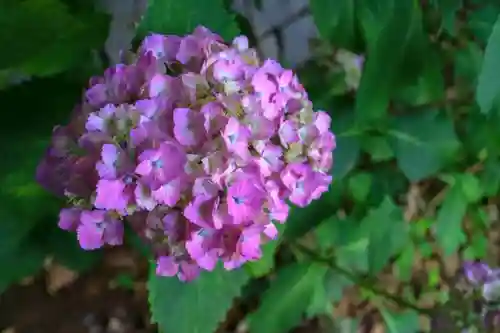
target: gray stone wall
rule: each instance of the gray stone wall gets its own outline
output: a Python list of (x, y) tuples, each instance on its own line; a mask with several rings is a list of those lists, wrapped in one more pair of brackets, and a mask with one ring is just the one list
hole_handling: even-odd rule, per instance
[[(234, 8), (248, 19), (253, 28), (258, 41), (258, 47), (262, 55), (266, 57), (284, 60), (288, 66), (295, 66), (307, 60), (310, 54), (309, 49), (309, 39), (318, 35), (308, 8), (308, 0), (261, 0), (262, 7), (257, 9), (253, 0), (234, 0)], [(134, 34), (134, 22), (138, 21), (145, 8), (146, 0), (100, 0), (101, 8), (112, 14), (113, 20), (110, 29), (110, 34), (106, 44), (106, 49), (112, 60), (116, 62), (119, 60), (119, 50), (127, 49)]]

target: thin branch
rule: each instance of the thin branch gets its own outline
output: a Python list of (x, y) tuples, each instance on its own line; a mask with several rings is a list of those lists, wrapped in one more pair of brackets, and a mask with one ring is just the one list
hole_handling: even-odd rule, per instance
[(383, 289), (377, 288), (373, 282), (366, 279), (359, 278), (348, 270), (337, 265), (332, 258), (324, 257), (310, 249), (298, 243), (294, 243), (292, 246), (313, 260), (328, 265), (332, 269), (342, 274), (358, 285), (370, 291), (391, 301), (400, 306), (412, 309), (420, 313), (430, 315), (432, 314), (432, 310), (430, 309), (420, 307), (412, 302), (405, 299), (389, 293)]

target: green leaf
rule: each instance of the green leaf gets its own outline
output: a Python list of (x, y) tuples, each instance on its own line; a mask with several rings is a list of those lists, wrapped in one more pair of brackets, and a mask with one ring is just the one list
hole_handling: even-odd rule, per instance
[(335, 121), (332, 121), (332, 130), (336, 136), (336, 147), (334, 151), (334, 163), (332, 173), (334, 180), (340, 180), (351, 170), (356, 166), (360, 153), (360, 134), (355, 127), (355, 122), (354, 115), (351, 109), (346, 109), (338, 112), (334, 117)]
[(476, 43), (472, 42), (468, 42), (466, 46), (458, 50), (455, 54), (455, 75), (458, 77), (468, 81), (475, 85), (477, 84), (478, 75), (479, 75), (483, 61), (483, 52), (480, 47)]
[(389, 143), (387, 138), (382, 136), (371, 136), (369, 137), (363, 138), (362, 143), (362, 148), (366, 153), (370, 154), (371, 158), (374, 162), (379, 162), (388, 160), (394, 158), (394, 153)]
[(421, 52), (425, 52), (426, 55), (421, 72), (415, 80), (411, 80), (408, 84), (403, 84), (399, 87), (396, 87), (396, 92), (394, 97), (395, 101), (404, 103), (413, 106), (419, 106), (443, 100), (445, 96), (445, 86), (443, 74), (443, 65), (438, 51), (430, 47), (418, 50)]
[(154, 269), (151, 270), (148, 282), (149, 300), (153, 322), (157, 323), (162, 332), (184, 333), (203, 332), (215, 332), (218, 325), (225, 317), (235, 298), (240, 296), (242, 287), (248, 282), (249, 278), (244, 269), (228, 271), (219, 266), (212, 272), (202, 272), (199, 278), (192, 282), (187, 283), (179, 281), (176, 277), (160, 277), (155, 274)]
[(138, 29), (139, 33), (143, 36), (151, 32), (158, 33), (183, 35), (192, 33), (195, 28), (200, 25), (204, 26), (223, 37), (227, 42), (237, 36), (239, 32), (234, 16), (228, 13), (224, 7), (222, 0), (208, 0), (204, 1), (190, 0), (179, 1), (173, 0), (152, 0), (148, 2), (148, 7), (141, 23)]
[(480, 176), (480, 185), (484, 192), (485, 196), (493, 196), (497, 194), (500, 189), (500, 160), (497, 158), (488, 158), (485, 162), (484, 168)]
[(365, 201), (370, 191), (372, 183), (372, 174), (365, 172), (361, 172), (354, 175), (349, 178), (349, 190), (351, 194), (355, 201), (360, 202)]
[(497, 2), (483, 5), (476, 9), (468, 12), (468, 26), (472, 31), (474, 35), (481, 43), (486, 44), (494, 26), (498, 16), (500, 13), (500, 7)]
[(269, 241), (261, 247), (262, 249), (262, 258), (257, 261), (247, 263), (246, 266), (250, 272), (253, 277), (261, 277), (266, 275), (274, 268), (275, 262), (275, 255), (276, 251), (280, 244), (283, 239), (283, 235), (286, 225), (287, 224), (275, 223), (276, 227), (278, 230), (278, 239)]
[[(4, 109), (8, 109), (15, 105), (15, 111), (4, 113), (0, 129), (4, 139), (0, 145), (4, 159), (0, 166), (0, 180), (2, 184), (0, 192), (0, 252), (7, 251), (14, 247), (37, 225), (47, 219), (51, 219), (56, 223), (60, 204), (59, 200), (39, 186), (35, 181), (36, 166), (47, 148), (53, 127), (67, 118), (74, 106), (81, 96), (81, 84), (66, 80), (61, 76), (55, 76), (49, 79), (36, 79), (18, 86), (0, 91), (0, 100)], [(58, 97), (54, 98), (54, 91), (58, 91)], [(41, 112), (41, 104), (45, 111)]]
[(419, 315), (416, 311), (412, 310), (408, 310), (398, 313), (393, 312), (382, 308), (380, 311), (388, 329), (388, 332), (393, 333), (415, 333), (419, 332), (420, 328), (419, 319)]
[(365, 273), (369, 268), (370, 263), (369, 262), (370, 259), (368, 255), (369, 246), (369, 242), (368, 238), (359, 238), (358, 240), (352, 243), (348, 244), (344, 246), (340, 246), (335, 252), (338, 265), (343, 268), (356, 273)]
[(330, 299), (324, 283), (318, 283), (314, 288), (312, 297), (309, 305), (306, 312), (308, 318), (313, 318), (319, 315), (326, 315), (331, 317), (333, 314), (333, 307), (332, 303)]
[(500, 152), (500, 145), (497, 144), (500, 142), (500, 132), (498, 129), (497, 125), (500, 121), (500, 114), (495, 113), (485, 114), (480, 113), (478, 109), (472, 108), (468, 117), (466, 125), (466, 133), (463, 138), (465, 148), (470, 155), (481, 160), (493, 158), (494, 160)]
[(436, 0), (436, 4), (442, 16), (442, 26), (447, 32), (453, 36), (456, 34), (456, 14), (458, 10), (462, 7), (462, 0)]
[(407, 282), (411, 279), (412, 275), (412, 269), (415, 259), (415, 247), (413, 243), (409, 242), (404, 248), (397, 260), (395, 264), (397, 271), (397, 275), (400, 280)]
[(80, 65), (84, 60), (89, 58), (93, 49), (100, 49), (107, 38), (109, 19), (107, 15), (91, 12), (79, 13), (78, 17), (71, 13), (65, 4), (58, 0), (27, 0), (21, 1), (5, 0), (0, 11), (0, 45), (9, 45), (9, 51), (0, 54), (0, 69), (14, 69), (18, 72), (27, 75), (45, 76), (56, 74), (76, 65)]
[(314, 263), (295, 263), (280, 270), (275, 280), (272, 281), (269, 288), (264, 294), (259, 308), (248, 317), (250, 333), (285, 333), (289, 331), (301, 322), (302, 316), (308, 308), (314, 293), (315, 286), (321, 283), (327, 271), (327, 267)]
[(466, 238), (462, 226), (462, 222), (467, 210), (468, 200), (459, 184), (454, 184), (449, 190), (443, 203), (438, 212), (435, 228), (435, 236), (438, 243), (444, 250), (445, 255), (451, 255), (459, 246), (465, 242)]
[(459, 186), (461, 186), (462, 191), (465, 197), (469, 203), (474, 203), (478, 201), (482, 198), (483, 194), (483, 190), (480, 183), (479, 178), (472, 174), (460, 174), (456, 176), (456, 180)]
[(464, 251), (464, 260), (470, 260), (483, 259), (487, 257), (488, 247), (488, 238), (484, 236), (483, 232), (475, 232), (472, 237), (470, 244)]
[(356, 19), (355, 2), (348, 0), (328, 1), (330, 0), (310, 0), (310, 9), (319, 32), (323, 39), (330, 42), (337, 47), (351, 49), (353, 46), (356, 39)]
[(395, 119), (394, 128), (388, 132), (393, 138), (392, 142), (396, 155), (398, 165), (408, 178), (410, 180), (414, 182), (419, 181), (432, 175), (440, 170), (453, 156), (459, 147), (459, 143), (451, 120), (443, 115), (432, 112), (422, 112), (417, 114), (401, 116)]
[(366, 202), (373, 206), (379, 206), (386, 196), (397, 197), (405, 194), (408, 189), (408, 181), (404, 174), (397, 167), (391, 163), (386, 163), (382, 164), (373, 165), (370, 171), (371, 171), (373, 182), (372, 189)]
[(499, 16), (494, 26), (486, 47), (483, 64), (480, 75), (479, 76), (476, 95), (477, 102), (483, 113), (488, 113), (491, 111), (495, 104), (500, 92), (500, 86), (497, 81), (496, 73), (500, 70), (500, 16)]
[[(365, 26), (365, 33), (371, 34), (367, 37), (368, 49), (367, 60), (364, 67), (356, 99), (355, 111), (358, 122), (368, 124), (374, 120), (378, 120), (386, 116), (392, 91), (394, 87), (408, 45), (413, 35), (413, 22), (420, 14), (415, 0), (404, 0), (396, 1), (386, 0), (381, 2), (389, 8), (390, 12), (381, 17), (380, 20), (384, 19), (379, 33), (373, 32), (376, 28)], [(372, 10), (373, 0), (363, 0), (361, 4), (360, 18), (362, 22), (366, 19), (372, 22), (374, 14)], [(392, 6), (387, 5), (392, 2)]]
[[(52, 218), (56, 224), (59, 205), (58, 200), (44, 190), (33, 180), (33, 176), (36, 165), (33, 165), (33, 156), (29, 156), (29, 161), (20, 161), (18, 169), (8, 174), (1, 180), (2, 184), (0, 191), (0, 241), (2, 245), (0, 248), (0, 254), (4, 251), (9, 251), (17, 246), (34, 227), (48, 218)], [(27, 144), (21, 151), (26, 154), (34, 153)]]
[(368, 232), (360, 227), (360, 226), (352, 217), (340, 218), (335, 215), (332, 215), (323, 221), (314, 231), (318, 244), (322, 250), (326, 250), (340, 247), (355, 243), (362, 239), (367, 237)]
[(340, 219), (334, 215), (324, 221), (315, 231), (316, 239), (320, 249), (327, 254), (333, 252), (335, 256), (336, 264), (346, 270), (356, 273), (364, 273), (368, 271), (369, 265), (369, 235), (370, 230), (365, 228), (365, 225), (357, 223), (351, 218)]
[(314, 201), (305, 208), (301, 208), (296, 206), (292, 206), (286, 222), (286, 228), (284, 232), (284, 237), (288, 240), (293, 240), (305, 234), (314, 228), (333, 213), (332, 201), (334, 200), (334, 194), (331, 190), (323, 194), (324, 195), (319, 199)]
[(386, 197), (379, 207), (370, 211), (368, 215), (361, 221), (361, 227), (369, 232), (369, 243), (367, 251), (369, 263), (369, 269), (372, 274), (380, 272), (385, 266), (391, 257), (398, 253), (409, 240), (409, 226), (404, 222), (401, 210), (394, 203), (389, 197)]
[(430, 267), (427, 271), (427, 283), (428, 287), (433, 289), (437, 287), (441, 281), (441, 270), (440, 266), (433, 266), (435, 267)]
[(320, 249), (327, 254), (334, 252), (336, 264), (346, 270), (356, 273), (366, 273), (369, 267), (369, 254), (368, 256), (370, 231), (362, 223), (361, 225), (351, 218), (340, 219), (334, 215), (323, 221), (321, 225), (315, 230), (316, 239)]
[(24, 278), (36, 274), (42, 267), (46, 254), (43, 248), (31, 238), (29, 241), (23, 242), (19, 248), (11, 252), (5, 252), (0, 253), (0, 264), (3, 268), (0, 273), (0, 294), (8, 288), (12, 284), (18, 282)]
[(340, 302), (343, 296), (343, 290), (351, 286), (355, 283), (349, 279), (344, 275), (338, 273), (338, 272), (331, 270), (326, 273), (324, 284), (325, 282), (325, 290), (331, 302), (336, 303)]

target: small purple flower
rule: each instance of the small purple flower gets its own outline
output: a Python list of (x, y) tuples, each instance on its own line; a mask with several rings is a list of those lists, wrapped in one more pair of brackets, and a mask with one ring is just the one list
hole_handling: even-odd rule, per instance
[(165, 36), (160, 34), (151, 34), (144, 39), (142, 43), (140, 48), (140, 52), (152, 52), (153, 56), (162, 64), (174, 61), (180, 45), (182, 39), (178, 36), (172, 35)]
[(178, 177), (160, 186), (152, 191), (152, 195), (155, 200), (159, 203), (165, 205), (169, 207), (174, 207), (178, 202), (181, 198), (181, 196), (185, 188), (185, 184), (182, 178)]
[(139, 163), (135, 170), (137, 174), (145, 178), (145, 180), (153, 183), (154, 184), (162, 184), (170, 181), (182, 175), (187, 161), (186, 155), (178, 145), (168, 141), (161, 144), (158, 150), (145, 150), (139, 157)]
[(103, 105), (107, 102), (108, 98), (107, 86), (103, 83), (98, 83), (94, 85), (86, 92), (86, 97), (89, 103), (94, 106), (99, 106)]
[(108, 104), (102, 108), (97, 112), (90, 114), (87, 120), (86, 127), (87, 131), (95, 131), (106, 132), (108, 123), (110, 122), (116, 111), (116, 106), (112, 104)]
[(96, 193), (96, 197), (94, 202), (94, 206), (99, 209), (110, 210), (115, 210), (119, 212), (124, 215), (129, 215), (127, 214), (129, 204), (131, 204), (133, 196), (133, 188), (130, 188), (127, 183), (120, 179), (110, 180), (105, 179), (101, 179), (97, 184)]
[(233, 230), (231, 235), (224, 240), (224, 242), (226, 253), (226, 258), (223, 257), (224, 264), (224, 268), (228, 270), (232, 270), (240, 267), (248, 261), (255, 261), (260, 259), (262, 255), (261, 248), (260, 250), (261, 241), (260, 230), (254, 227), (250, 227), (236, 232)]
[(290, 144), (298, 142), (300, 140), (298, 132), (299, 131), (299, 127), (296, 121), (289, 120), (285, 120), (285, 121), (281, 123), (281, 125), (279, 129), (279, 136), (281, 143), (284, 147), (288, 147)]
[(123, 160), (122, 155), (123, 154), (117, 146), (113, 144), (103, 144), (101, 152), (101, 160), (97, 162), (96, 167), (98, 173), (101, 178), (106, 179), (116, 179), (119, 174), (119, 170), (118, 170), (120, 159)]
[(150, 188), (144, 184), (138, 183), (134, 191), (135, 201), (137, 206), (141, 209), (148, 210), (146, 211), (151, 211), (157, 206), (158, 202), (154, 199)]
[(239, 122), (236, 118), (230, 118), (224, 130), (223, 137), (226, 144), (227, 149), (231, 152), (235, 154), (240, 158), (247, 161), (250, 157), (250, 153), (248, 148), (250, 136), (250, 130)]
[(204, 125), (205, 131), (209, 137), (214, 136), (220, 133), (226, 125), (228, 121), (223, 112), (223, 107), (219, 103), (213, 102), (209, 102), (202, 107), (200, 111), (204, 117)]
[(178, 108), (174, 110), (174, 134), (177, 141), (181, 144), (185, 146), (195, 146), (199, 144), (204, 140), (206, 135), (204, 127), (205, 120), (203, 114), (197, 111), (194, 111), (188, 108)]
[(294, 163), (289, 165), (281, 172), (281, 178), (284, 184), (291, 192), (289, 200), (300, 207), (305, 207), (313, 200), (317, 199), (322, 193), (326, 191), (331, 181), (331, 176), (313, 171), (311, 167), (304, 163)]
[(181, 281), (190, 282), (198, 277), (200, 270), (198, 265), (184, 261), (179, 262), (175, 257), (169, 256), (160, 256), (157, 261), (156, 275), (170, 277), (177, 275)]
[(269, 177), (275, 172), (280, 172), (284, 166), (283, 157), (283, 148), (279, 146), (270, 143), (266, 143), (268, 144), (256, 145), (256, 150), (259, 152), (260, 156), (257, 160), (257, 164), (259, 165), (261, 174), (265, 177)]
[(121, 221), (111, 218), (106, 211), (99, 210), (95, 210), (93, 211), (83, 211), (81, 214), (80, 224), (77, 229), (78, 239), (81, 247), (86, 250), (92, 250), (100, 248), (106, 244), (113, 245), (121, 245), (123, 241), (123, 225)]
[(216, 212), (220, 207), (220, 196), (199, 195), (195, 196), (185, 208), (183, 213), (185, 217), (191, 222), (200, 227), (210, 229), (218, 229), (222, 228), (222, 224), (221, 224), (219, 219), (216, 219)]
[(201, 231), (194, 234), (191, 239), (186, 242), (186, 249), (193, 260), (195, 260), (198, 266), (205, 270), (210, 271), (214, 270), (218, 261), (220, 249), (217, 249), (216, 238), (208, 237), (207, 239), (207, 233), (210, 233), (210, 236), (213, 236), (215, 232), (203, 229)]
[(229, 187), (227, 196), (228, 208), (229, 214), (234, 217), (235, 221), (239, 223), (250, 221), (260, 213), (264, 204), (266, 197), (265, 192), (258, 179), (249, 176), (248, 178), (238, 179)]
[(60, 211), (58, 225), (61, 229), (69, 231), (76, 231), (77, 228), (80, 222), (81, 210), (82, 209), (74, 208), (65, 208)]
[(493, 271), (489, 267), (488, 265), (483, 263), (477, 262), (472, 262), (468, 261), (463, 264), (464, 273), (466, 277), (469, 282), (475, 285), (479, 285), (483, 284), (488, 281), (491, 277)]

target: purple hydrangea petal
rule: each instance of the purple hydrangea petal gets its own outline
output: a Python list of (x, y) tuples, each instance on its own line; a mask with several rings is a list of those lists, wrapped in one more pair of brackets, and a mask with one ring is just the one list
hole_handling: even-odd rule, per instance
[(64, 208), (66, 209), (62, 209), (59, 215), (59, 220), (58, 225), (61, 229), (69, 231), (76, 231), (77, 228), (80, 222), (80, 220), (81, 210), (77, 208)]

